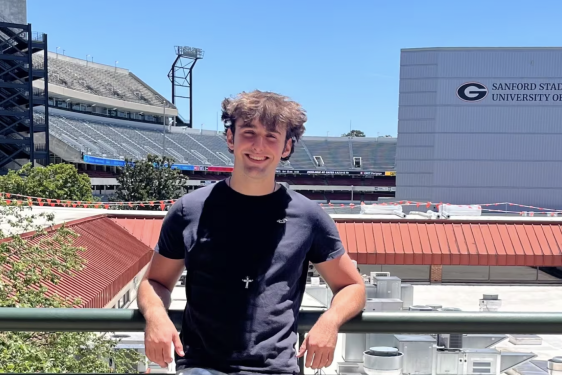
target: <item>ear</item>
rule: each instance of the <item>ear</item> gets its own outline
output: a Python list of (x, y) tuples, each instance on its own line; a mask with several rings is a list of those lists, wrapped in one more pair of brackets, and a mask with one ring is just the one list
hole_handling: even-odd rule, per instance
[(293, 142), (293, 140), (292, 139), (288, 139), (286, 143), (283, 151), (282, 156), (284, 158), (288, 157), (291, 151), (292, 146)]
[(230, 128), (228, 128), (227, 131), (227, 145), (230, 150), (233, 151), (234, 147), (234, 137), (232, 132)]

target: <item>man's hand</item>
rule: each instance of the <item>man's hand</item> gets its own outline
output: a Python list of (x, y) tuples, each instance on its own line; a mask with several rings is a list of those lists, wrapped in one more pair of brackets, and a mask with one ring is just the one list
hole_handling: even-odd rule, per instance
[(145, 334), (145, 349), (146, 355), (150, 361), (155, 362), (163, 368), (166, 368), (174, 359), (171, 354), (171, 344), (173, 344), (176, 352), (179, 356), (184, 356), (183, 347), (178, 332), (173, 323), (166, 314), (158, 314), (158, 316), (152, 316), (148, 319), (146, 319)]
[(332, 363), (338, 336), (339, 327), (324, 315), (320, 318), (307, 335), (297, 354), (298, 359), (306, 353), (305, 366), (314, 369), (320, 369), (325, 367), (329, 367)]

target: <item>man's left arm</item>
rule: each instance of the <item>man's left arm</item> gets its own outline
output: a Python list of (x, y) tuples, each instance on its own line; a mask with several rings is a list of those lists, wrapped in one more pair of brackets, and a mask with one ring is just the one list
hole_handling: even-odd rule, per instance
[(319, 219), (319, 224), (315, 231), (315, 242), (311, 251), (311, 260), (320, 275), (326, 282), (334, 294), (331, 305), (327, 311), (323, 313), (307, 335), (297, 355), (299, 358), (306, 353), (305, 367), (316, 369), (330, 366), (333, 360), (334, 352), (340, 327), (350, 319), (356, 316), (363, 310), (366, 300), (366, 295), (364, 281), (349, 256), (345, 251), (335, 224), (329, 215), (322, 212)]
[(366, 294), (364, 281), (348, 254), (344, 253), (343, 255), (333, 260), (314, 265), (320, 275), (326, 282), (334, 294), (330, 308), (323, 314), (321, 319), (332, 321), (338, 328), (350, 319), (356, 316), (365, 308)]

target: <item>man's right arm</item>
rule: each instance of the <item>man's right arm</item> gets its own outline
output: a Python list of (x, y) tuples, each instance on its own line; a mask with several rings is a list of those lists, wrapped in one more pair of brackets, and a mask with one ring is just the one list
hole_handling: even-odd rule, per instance
[(184, 356), (183, 347), (178, 332), (168, 315), (168, 310), (171, 304), (171, 294), (185, 266), (185, 246), (183, 234), (188, 222), (183, 211), (183, 203), (180, 198), (172, 207), (164, 219), (155, 252), (147, 270), (139, 286), (137, 298), (139, 309), (146, 321), (145, 336), (145, 350), (148, 358), (162, 367), (167, 367), (173, 360), (171, 353), (171, 345), (174, 345), (176, 353), (180, 356)]
[(171, 294), (185, 266), (183, 259), (170, 259), (165, 257), (158, 253), (155, 253), (151, 262), (139, 286), (138, 293), (138, 306), (145, 319), (148, 320), (155, 316), (165, 314), (167, 317), (167, 311), (170, 307), (171, 303)]

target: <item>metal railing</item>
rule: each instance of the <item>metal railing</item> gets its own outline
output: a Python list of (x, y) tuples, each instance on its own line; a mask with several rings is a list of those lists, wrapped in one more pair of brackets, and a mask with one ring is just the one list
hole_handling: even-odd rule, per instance
[[(406, 312), (366, 312), (352, 319), (341, 327), (340, 333), (399, 333), (426, 334), (435, 333), (512, 334), (562, 334), (562, 313), (546, 312), (444, 312), (439, 311), (427, 312), (408, 311)], [(104, 309), (0, 308), (0, 331), (49, 331), (98, 332), (107, 331), (136, 332), (144, 330), (145, 321), (139, 310), (127, 309)], [(304, 333), (310, 330), (324, 311), (300, 311), (298, 322), (298, 332)], [(182, 310), (170, 310), (169, 315), (177, 328), (182, 328)]]
[[(348, 333), (439, 334), (455, 333), (460, 334), (562, 334), (562, 313), (544, 312), (444, 312), (440, 311), (426, 312), (409, 311), (407, 312), (365, 312), (352, 319), (341, 327), (340, 333)], [(136, 332), (144, 331), (145, 321), (139, 310), (125, 309), (72, 309), (0, 308), (0, 331), (57, 332)], [(304, 338), (304, 334), (310, 330), (323, 312), (319, 310), (311, 311), (300, 311), (298, 322), (299, 347)], [(183, 311), (179, 310), (170, 310), (169, 315), (176, 328), (181, 329)], [(304, 369), (303, 357), (299, 362), (302, 374)]]

